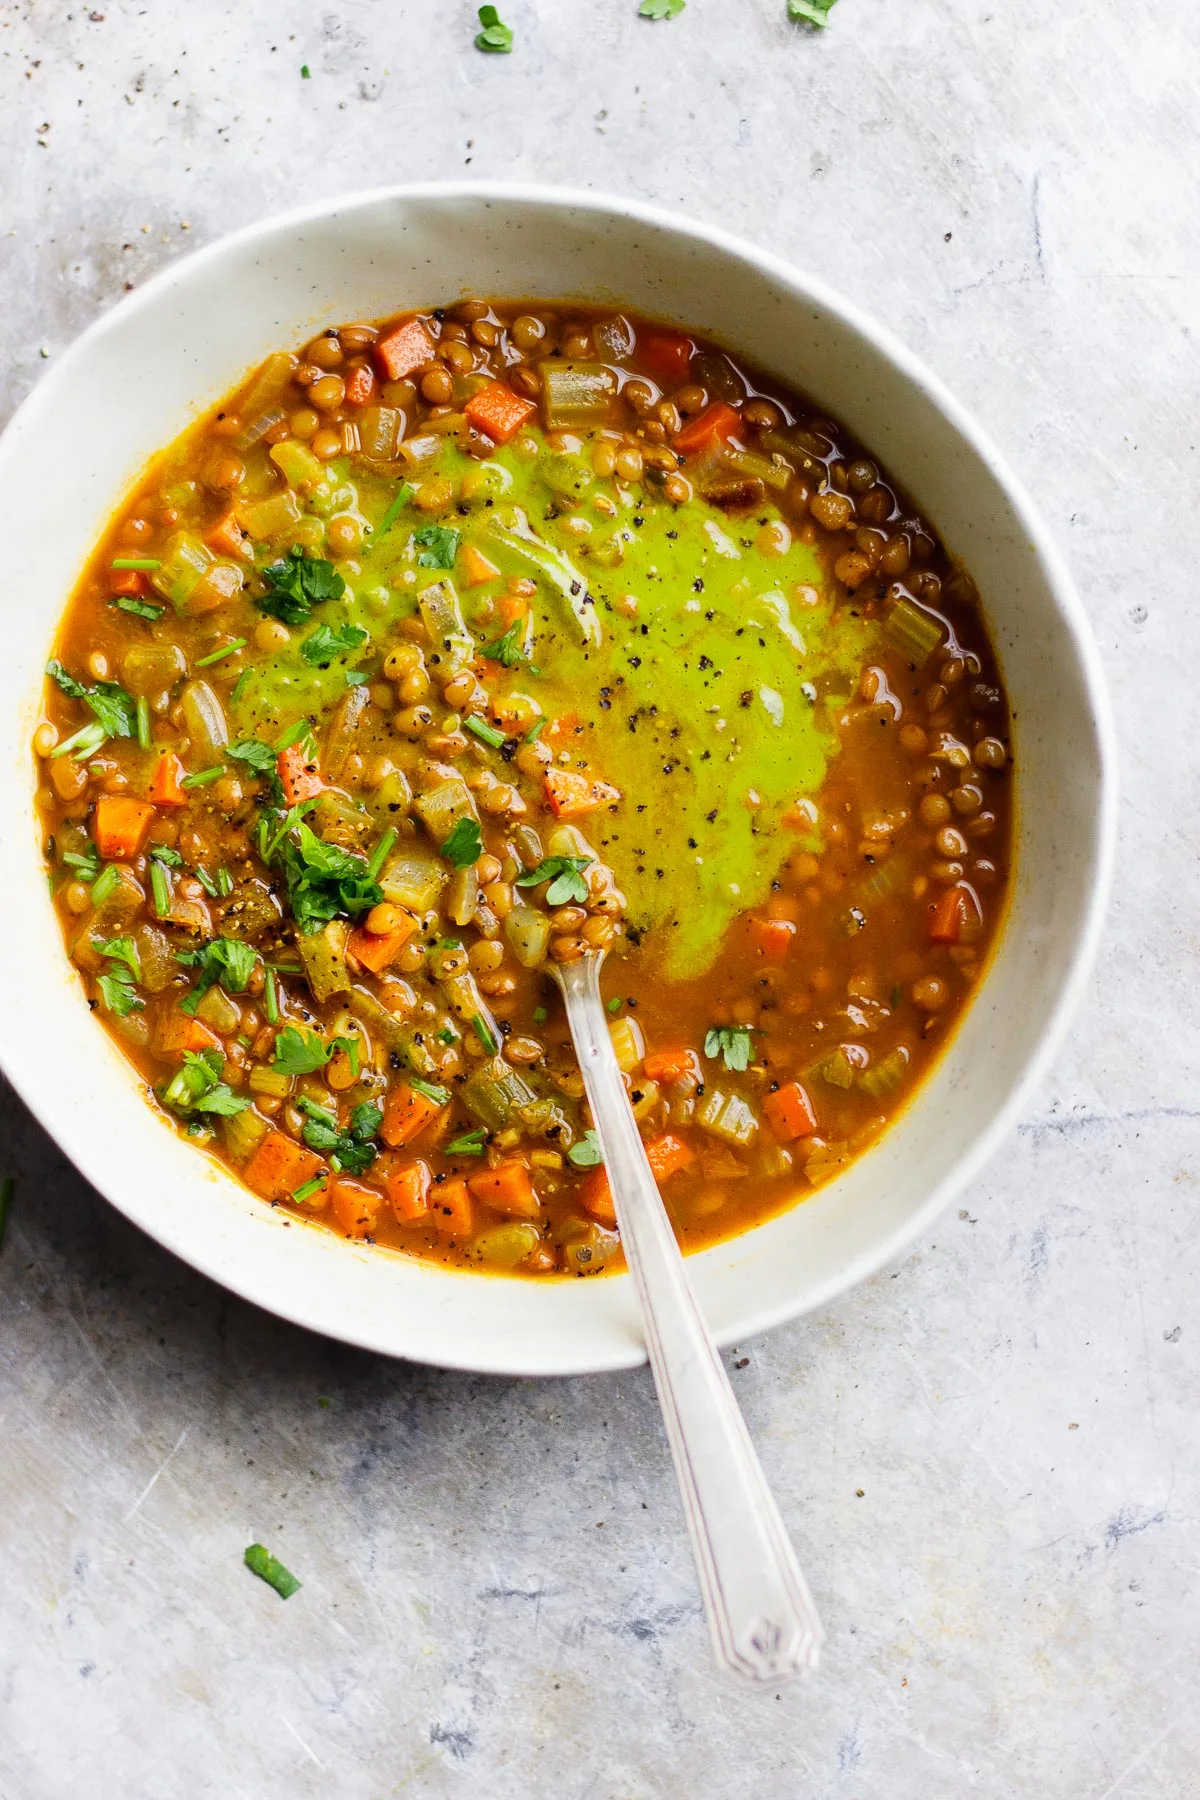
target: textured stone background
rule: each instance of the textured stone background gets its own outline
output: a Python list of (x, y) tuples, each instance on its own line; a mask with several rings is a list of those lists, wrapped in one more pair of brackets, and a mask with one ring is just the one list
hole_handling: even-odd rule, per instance
[[(547, 1385), (474, 1379), (386, 1363), (310, 1338), (226, 1297), (141, 1238), (73, 1173), (14, 1099), (5, 1100), (2, 1160), (21, 1180), (0, 1270), (0, 1791), (6, 1800), (251, 1800), (479, 1795), (491, 1800), (963, 1800), (1185, 1800), (1200, 1793), (1200, 1627), (1195, 1600), (1200, 1314), (1196, 1304), (1198, 751), (1191, 715), (1197, 654), (1197, 33), (1187, 0), (840, 0), (824, 36), (787, 24), (783, 0), (696, 0), (670, 25), (639, 22), (633, 0), (505, 0), (517, 53), (480, 57), (465, 0), (39, 2), (0, 6), (0, 356), (5, 411), (80, 328), (163, 262), (247, 220), (356, 185), (457, 175), (561, 180), (648, 196), (734, 227), (819, 272), (905, 336), (982, 418), (1035, 489), (1076, 570), (1113, 681), (1124, 749), (1123, 839), (1117, 900), (1087, 1011), (1039, 1104), (990, 1172), (907, 1261), (816, 1317), (744, 1348), (739, 1392), (831, 1630), (825, 1667), (809, 1688), (747, 1698), (714, 1677), (647, 1375)], [(267, 1540), (306, 1582), (286, 1607), (240, 1567), (249, 1535)]]

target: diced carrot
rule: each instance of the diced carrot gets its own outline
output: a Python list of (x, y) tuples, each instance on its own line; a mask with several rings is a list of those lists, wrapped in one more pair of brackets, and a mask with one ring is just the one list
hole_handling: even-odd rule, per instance
[(97, 850), (104, 861), (129, 861), (137, 854), (155, 809), (151, 803), (121, 795), (101, 795), (95, 804), (93, 832)]
[(280, 752), (277, 758), (277, 770), (288, 806), (313, 798), (322, 792), (324, 787), (316, 762), (309, 761), (303, 748), (297, 742)]
[(377, 1165), (378, 1175), (397, 1221), (401, 1226), (410, 1226), (428, 1217), (430, 1210), (431, 1171), (427, 1163), (421, 1160), (403, 1161), (387, 1155)]
[(639, 336), (638, 346), (639, 360), (658, 384), (669, 391), (686, 383), (694, 347), (691, 340), (679, 334), (666, 332), (655, 332)]
[(530, 610), (529, 597), (517, 587), (511, 587), (498, 597), (496, 604), (497, 615), (500, 621), (506, 627), (527, 617)]
[(589, 1172), (580, 1185), (578, 1192), (579, 1201), (584, 1210), (599, 1223), (611, 1229), (617, 1225), (615, 1207), (606, 1171), (603, 1167), (597, 1167)]
[(347, 1237), (362, 1238), (372, 1234), (376, 1227), (383, 1196), (379, 1189), (371, 1185), (340, 1177), (332, 1183), (329, 1193), (329, 1203), (336, 1224)]
[(621, 791), (609, 783), (569, 770), (549, 769), (544, 776), (546, 796), (551, 809), (557, 817), (574, 818), (605, 807), (613, 806), (622, 799)]
[(351, 370), (345, 381), (345, 399), (348, 404), (356, 406), (366, 406), (374, 395), (376, 383), (374, 371), (368, 364), (362, 363)]
[[(321, 1158), (280, 1131), (272, 1129), (263, 1139), (244, 1169), (243, 1178), (253, 1190), (268, 1200), (286, 1200), (327, 1166)], [(326, 1194), (314, 1195), (306, 1204), (319, 1210), (325, 1204)]]
[(498, 578), (501, 572), (474, 544), (466, 543), (459, 553), (458, 568), (461, 575), (462, 585), (468, 588), (483, 584)]
[(418, 928), (417, 921), (410, 915), (402, 913), (401, 922), (392, 932), (380, 935), (370, 932), (363, 926), (351, 931), (346, 948), (362, 965), (378, 975), (390, 965), (399, 951)]
[(970, 941), (977, 936), (982, 926), (982, 909), (976, 892), (969, 884), (960, 882), (945, 890), (931, 907), (928, 930), (930, 941), (937, 943), (953, 943), (963, 939)]
[(474, 1210), (465, 1179), (452, 1178), (433, 1185), (431, 1196), (431, 1220), (439, 1236), (461, 1241), (469, 1239), (473, 1231)]
[(646, 1145), (647, 1157), (656, 1180), (660, 1184), (672, 1175), (690, 1164), (695, 1158), (695, 1153), (686, 1141), (671, 1133), (666, 1133)]
[(381, 1133), (385, 1142), (394, 1148), (406, 1144), (421, 1133), (445, 1108), (405, 1082), (391, 1089), (387, 1099)]
[(740, 416), (733, 407), (724, 402), (719, 401), (712, 404), (685, 425), (673, 438), (673, 448), (681, 455), (690, 456), (734, 435), (741, 426)]
[(560, 747), (564, 746), (581, 731), (582, 723), (579, 715), (573, 711), (558, 716), (549, 723), (544, 734), (547, 740), (554, 743)]
[(472, 1194), (494, 1210), (513, 1216), (531, 1218), (539, 1216), (540, 1203), (533, 1187), (529, 1170), (523, 1162), (509, 1161), (479, 1172), (467, 1179), (467, 1186)]
[(147, 591), (146, 575), (137, 570), (113, 570), (109, 577), (109, 591), (113, 597), (139, 597)]
[(688, 1047), (674, 1046), (650, 1052), (644, 1058), (643, 1067), (647, 1079), (661, 1085), (669, 1085), (690, 1072), (699, 1073), (699, 1064), (695, 1052)]
[(752, 942), (762, 960), (771, 964), (781, 964), (786, 960), (797, 931), (797, 925), (789, 920), (752, 918), (750, 922), (750, 934)]
[(185, 806), (188, 802), (188, 794), (181, 784), (186, 771), (179, 757), (172, 752), (164, 752), (159, 758), (151, 777), (147, 792), (149, 800), (156, 806), (165, 807)]
[(219, 554), (244, 557), (250, 554), (250, 541), (235, 516), (235, 509), (231, 506), (209, 529), (205, 536), (205, 544)]
[(490, 381), (469, 397), (463, 410), (468, 423), (499, 444), (507, 443), (537, 410), (535, 402), (517, 394), (501, 381)]
[(374, 349), (377, 365), (385, 379), (395, 381), (404, 379), (416, 369), (433, 360), (435, 345), (424, 325), (419, 319), (411, 318), (402, 322), (375, 344)]
[(797, 1082), (791, 1082), (766, 1095), (763, 1101), (763, 1112), (776, 1138), (784, 1143), (813, 1135), (817, 1128), (817, 1122), (807, 1091)]
[[(659, 1185), (695, 1160), (695, 1152), (684, 1140), (671, 1133), (666, 1133), (645, 1145), (647, 1158), (656, 1181)], [(579, 1194), (580, 1203), (598, 1222), (611, 1227), (616, 1226), (616, 1214), (606, 1170), (600, 1167), (590, 1172), (580, 1185)]]
[(208, 1049), (222, 1049), (221, 1039), (204, 1023), (177, 1010), (172, 1010), (160, 1018), (155, 1040), (155, 1052), (162, 1056), (181, 1056), (186, 1052), (198, 1052)]

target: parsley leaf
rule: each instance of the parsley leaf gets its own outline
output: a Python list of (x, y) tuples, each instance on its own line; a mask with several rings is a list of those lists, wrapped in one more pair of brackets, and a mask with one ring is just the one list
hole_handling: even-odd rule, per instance
[(313, 1073), (325, 1067), (330, 1058), (331, 1050), (317, 1034), (305, 1032), (292, 1025), (286, 1025), (275, 1038), (273, 1066), (281, 1072), (294, 1075)]
[(110, 602), (115, 608), (137, 617), (151, 621), (157, 620), (165, 610), (164, 606), (146, 602), (127, 596), (120, 596)]
[(427, 1099), (433, 1104), (442, 1107), (448, 1105), (452, 1097), (449, 1090), (441, 1086), (418, 1077), (411, 1077), (408, 1084), (412, 1090)]
[(525, 647), (526, 630), (524, 621), (516, 620), (500, 638), (485, 646), (481, 653), (484, 657), (499, 661), (503, 667), (511, 669), (528, 663), (530, 659)]
[(583, 872), (594, 859), (587, 857), (554, 856), (545, 859), (535, 868), (525, 872), (517, 878), (516, 886), (531, 887), (550, 882), (545, 898), (548, 905), (557, 906), (573, 901), (586, 902), (589, 891)]
[(307, 621), (314, 606), (329, 600), (340, 599), (346, 590), (344, 581), (331, 562), (311, 556), (301, 547), (295, 547), (280, 560), (266, 567), (262, 572), (269, 591), (255, 600), (259, 608), (290, 625), (299, 625)]
[(414, 532), (413, 541), (419, 548), (418, 566), (433, 569), (449, 570), (453, 568), (457, 556), (460, 534), (456, 529), (429, 523)]
[(354, 1107), (350, 1115), (349, 1130), (351, 1135), (364, 1141), (377, 1135), (383, 1122), (383, 1109), (376, 1102), (366, 1101)]
[(269, 745), (258, 739), (252, 738), (238, 741), (228, 746), (226, 754), (247, 764), (256, 775), (264, 776), (274, 772), (276, 765), (275, 753)]
[(448, 1155), (466, 1155), (475, 1156), (483, 1154), (488, 1133), (483, 1126), (466, 1133), (446, 1144), (445, 1150)]
[(126, 1017), (131, 1011), (144, 1009), (144, 1002), (137, 994), (132, 978), (126, 969), (116, 969), (99, 974), (97, 983), (106, 1011), (118, 1017)]
[(368, 633), (360, 627), (348, 624), (340, 628), (334, 628), (322, 622), (300, 646), (301, 656), (312, 666), (326, 665), (343, 652), (353, 651), (367, 641)]
[(482, 51), (492, 53), (510, 53), (513, 46), (513, 31), (502, 23), (495, 5), (486, 4), (479, 7), (478, 16), (482, 29), (475, 37), (475, 46)]
[(224, 1060), (219, 1050), (210, 1049), (202, 1052), (185, 1052), (182, 1066), (163, 1091), (162, 1098), (165, 1104), (180, 1112), (232, 1116), (248, 1108), (252, 1104), (248, 1097), (238, 1095), (220, 1078)]
[(174, 848), (165, 844), (153, 843), (149, 847), (148, 852), (150, 859), (168, 867), (177, 869), (183, 867), (183, 858)]
[(45, 670), (67, 696), (83, 701), (89, 707), (107, 737), (133, 738), (136, 734), (136, 704), (132, 696), (118, 683), (106, 681), (87, 687), (69, 674), (59, 661), (52, 659)]
[(590, 1130), (566, 1152), (568, 1160), (577, 1169), (590, 1168), (603, 1165), (604, 1159), (597, 1135), (594, 1130)]
[(352, 1174), (363, 1174), (378, 1155), (378, 1146), (372, 1141), (379, 1131), (383, 1116), (382, 1108), (371, 1102), (365, 1102), (353, 1108), (346, 1132), (339, 1130), (336, 1113), (302, 1097), (297, 1104), (309, 1116), (302, 1130), (303, 1139), (310, 1148), (325, 1153), (331, 1153), (331, 1159), (337, 1168)]
[(675, 18), (685, 9), (686, 0), (641, 0), (639, 15), (654, 21)]
[(727, 1069), (736, 1072), (744, 1072), (748, 1067), (751, 1056), (751, 1029), (741, 1027), (709, 1029), (705, 1039), (704, 1055), (711, 1059), (722, 1058)]
[(836, 0), (788, 0), (788, 17), (795, 21), (804, 21), (823, 29), (827, 23), (827, 16)]
[(134, 980), (140, 982), (142, 978), (142, 970), (137, 946), (131, 937), (123, 936), (105, 942), (101, 942), (96, 945), (105, 956), (125, 964)]
[[(335, 917), (357, 915), (384, 899), (382, 890), (373, 878), (368, 864), (363, 858), (321, 840), (304, 821), (295, 821), (282, 845), (282, 859), (292, 913), (301, 932), (307, 936)], [(278, 833), (271, 846), (273, 853), (280, 840)]]
[(184, 965), (198, 968), (200, 972), (196, 985), (180, 1004), (182, 1011), (194, 1016), (202, 998), (217, 981), (230, 993), (243, 993), (258, 958), (257, 953), (251, 946), (238, 939), (219, 937), (194, 950), (176, 952), (176, 960)]
[(482, 1013), (477, 1012), (473, 1015), (471, 1023), (481, 1044), (489, 1056), (494, 1056), (498, 1054), (498, 1044), (487, 1020)]
[(480, 824), (472, 818), (465, 817), (458, 820), (441, 847), (441, 855), (458, 868), (465, 868), (474, 864), (484, 852)]

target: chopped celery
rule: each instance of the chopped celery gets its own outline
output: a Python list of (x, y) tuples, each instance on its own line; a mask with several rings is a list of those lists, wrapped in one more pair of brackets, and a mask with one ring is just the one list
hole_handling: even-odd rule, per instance
[(748, 1147), (756, 1140), (759, 1122), (749, 1104), (739, 1095), (713, 1087), (705, 1096), (696, 1114), (696, 1121), (704, 1130), (721, 1141), (740, 1147)]
[(378, 879), (386, 899), (418, 914), (428, 912), (434, 905), (447, 876), (446, 868), (437, 858), (406, 850), (391, 857), (382, 870)]
[(271, 460), (282, 472), (290, 487), (314, 486), (324, 481), (325, 473), (324, 466), (307, 446), (293, 439), (288, 439), (271, 447), (269, 454)]
[(559, 429), (603, 423), (617, 385), (612, 371), (601, 363), (573, 363), (548, 361), (541, 364), (544, 418), (547, 429)]
[(924, 664), (943, 641), (944, 629), (942, 622), (911, 601), (903, 598), (896, 601), (888, 610), (884, 623), (884, 635), (888, 642), (909, 661), (918, 665)]
[(237, 1031), (241, 1022), (240, 1010), (219, 986), (214, 985), (205, 993), (196, 1006), (196, 1014), (206, 1024), (223, 1036), (228, 1036)]
[(325, 735), (321, 766), (324, 778), (335, 784), (339, 783), (347, 759), (355, 745), (357, 734), (370, 703), (369, 689), (365, 686), (355, 686), (344, 695), (335, 707)]
[(229, 742), (228, 726), (224, 709), (212, 686), (202, 680), (192, 680), (185, 685), (179, 697), (184, 723), (192, 748), (207, 755), (217, 755)]
[(266, 1120), (251, 1107), (222, 1118), (222, 1129), (226, 1150), (236, 1162), (243, 1163), (247, 1161), (270, 1129)]
[(444, 902), (445, 909), (453, 923), (459, 926), (465, 926), (473, 920), (479, 902), (480, 884), (474, 865), (458, 869), (452, 877), (446, 891)]
[(441, 580), (426, 588), (419, 597), (418, 605), (433, 646), (430, 661), (437, 666), (439, 679), (468, 669), (476, 653), (475, 642), (466, 626), (458, 596), (451, 580)]
[(332, 920), (316, 933), (297, 936), (297, 947), (310, 988), (318, 1001), (323, 1001), (338, 993), (346, 991), (351, 985), (346, 956), (349, 928), (345, 920)]
[(475, 1069), (459, 1089), (459, 1097), (468, 1111), (491, 1131), (498, 1131), (522, 1124), (525, 1113), (539, 1104), (539, 1096), (523, 1077), (500, 1056), (496, 1056)]
[(291, 1092), (292, 1078), (285, 1072), (265, 1064), (255, 1064), (251, 1069), (248, 1079), (248, 1086), (253, 1093), (273, 1098), (284, 1098)]
[(151, 585), (165, 598), (178, 608), (183, 606), (202, 577), (215, 562), (214, 554), (193, 534), (183, 530), (174, 533), (165, 545), (159, 568), (150, 575)]
[(540, 1240), (538, 1228), (530, 1222), (510, 1221), (480, 1233), (474, 1240), (473, 1250), (483, 1261), (507, 1268), (515, 1267), (535, 1249)]
[(292, 491), (288, 489), (239, 510), (239, 520), (247, 532), (256, 540), (271, 541), (290, 533), (302, 518), (300, 508)]
[(383, 406), (372, 406), (364, 409), (358, 419), (361, 451), (364, 456), (376, 460), (390, 460), (395, 457), (398, 440), (404, 424), (404, 414), (397, 409)]
[(426, 1034), (416, 1027), (395, 1017), (367, 990), (357, 987), (350, 990), (348, 1001), (349, 1009), (382, 1041), (388, 1053), (399, 1058), (402, 1065), (418, 1075), (427, 1076), (437, 1073), (438, 1065), (426, 1045)]
[(858, 1078), (859, 1086), (874, 1098), (882, 1099), (900, 1085), (908, 1071), (911, 1058), (908, 1048), (903, 1045), (896, 1045), (880, 1062), (861, 1073)]
[(832, 1085), (844, 1089), (850, 1089), (866, 1060), (866, 1052), (860, 1045), (843, 1045), (836, 1047), (816, 1064), (811, 1072)]
[(478, 815), (473, 798), (461, 776), (452, 776), (418, 797), (414, 804), (414, 809), (425, 825), (434, 841), (440, 845), (446, 842), (454, 828), (462, 819), (469, 819), (478, 823)]

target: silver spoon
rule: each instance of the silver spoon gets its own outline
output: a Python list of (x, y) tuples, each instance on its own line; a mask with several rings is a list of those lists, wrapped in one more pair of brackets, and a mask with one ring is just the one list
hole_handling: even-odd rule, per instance
[(778, 1683), (815, 1669), (824, 1632), (727, 1376), (688, 1279), (681, 1254), (649, 1164), (614, 1053), (598, 982), (604, 952), (594, 952), (573, 963), (551, 965), (561, 990), (616, 1209), (623, 1248), (641, 1303), (647, 1348), (672, 1453), (716, 1655), (721, 1665), (750, 1681)]

